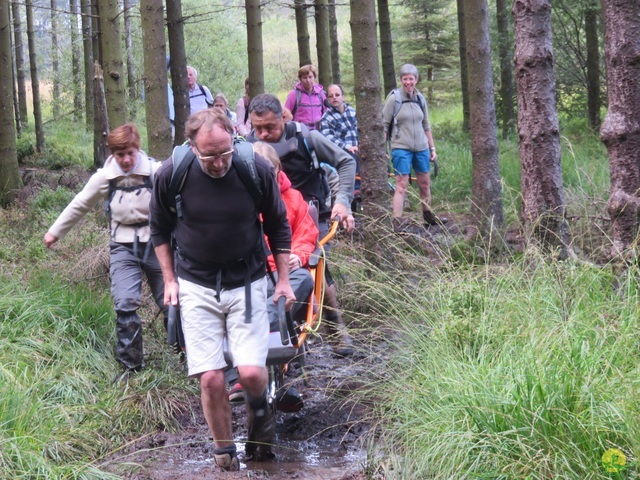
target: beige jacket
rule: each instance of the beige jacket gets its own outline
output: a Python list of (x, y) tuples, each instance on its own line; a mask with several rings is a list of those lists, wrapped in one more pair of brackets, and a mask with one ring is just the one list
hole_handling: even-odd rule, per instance
[[(48, 232), (61, 240), (75, 224), (101, 200), (105, 201), (109, 191), (109, 181), (115, 179), (116, 187), (129, 187), (145, 184), (145, 177), (149, 178), (153, 184), (153, 176), (162, 163), (148, 158), (144, 152), (140, 151), (138, 162), (129, 174), (124, 174), (118, 165), (114, 157), (110, 156), (106, 161), (103, 168), (98, 169), (91, 177), (81, 192), (79, 192), (50, 228)], [(110, 203), (110, 218), (111, 240), (120, 243), (133, 243), (137, 235), (139, 242), (146, 242), (150, 240), (149, 213), (149, 203), (152, 194), (150, 188), (132, 189), (132, 191), (116, 190)]]

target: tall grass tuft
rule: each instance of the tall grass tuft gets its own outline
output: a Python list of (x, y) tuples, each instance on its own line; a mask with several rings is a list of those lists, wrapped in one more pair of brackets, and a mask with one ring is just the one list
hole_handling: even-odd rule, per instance
[[(371, 454), (386, 478), (611, 478), (602, 465), (601, 457), (608, 448), (618, 448), (626, 454), (629, 467), (623, 474), (637, 474), (635, 462), (640, 447), (638, 414), (640, 342), (638, 268), (630, 270), (624, 277), (615, 279), (609, 269), (585, 264), (555, 263), (530, 253), (507, 264), (445, 270), (430, 268), (424, 257), (400, 250), (394, 252), (396, 265), (414, 266), (403, 272), (377, 268), (374, 263), (362, 262), (342, 273), (350, 282), (349, 288), (365, 295), (367, 329), (378, 333), (374, 350), (377, 359), (383, 351), (384, 365), (373, 367), (367, 386), (359, 394), (359, 400), (372, 404), (377, 426)], [(383, 319), (379, 325), (371, 326), (371, 318)]]
[[(163, 425), (168, 429), (176, 428), (175, 417), (187, 408), (184, 380), (176, 381), (177, 369), (164, 359), (152, 359), (160, 366), (152, 372), (144, 372), (125, 383), (113, 383), (119, 371), (112, 353), (114, 330), (112, 306), (107, 292), (96, 293), (85, 287), (61, 284), (54, 277), (45, 282), (41, 277), (40, 288), (27, 287), (9, 278), (3, 278), (0, 294), (0, 402), (0, 478), (103, 479), (113, 477), (96, 467), (98, 460), (124, 443), (130, 435), (143, 435)], [(170, 389), (177, 390), (168, 395)]]

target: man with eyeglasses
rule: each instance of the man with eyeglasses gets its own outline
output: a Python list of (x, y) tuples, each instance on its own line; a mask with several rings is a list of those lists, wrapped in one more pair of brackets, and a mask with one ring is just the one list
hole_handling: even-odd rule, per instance
[[(265, 257), (259, 215), (263, 218), (263, 228), (275, 257), (278, 277), (273, 300), (285, 296), (288, 309), (296, 299), (290, 285), (288, 271), (291, 235), (285, 207), (281, 199), (275, 174), (269, 162), (259, 155), (255, 155), (255, 165), (262, 189), (262, 199), (259, 206), (248, 191), (233, 162), (233, 126), (224, 112), (210, 108), (192, 115), (186, 123), (185, 132), (197, 160), (190, 164), (180, 194), (182, 198), (182, 215), (178, 218), (170, 209), (169, 187), (173, 166), (169, 160), (158, 171), (150, 209), (152, 240), (164, 275), (166, 304), (180, 305), (189, 376), (199, 378), (203, 411), (215, 443), (214, 460), (219, 467), (226, 470), (238, 470), (239, 464), (232, 435), (231, 412), (223, 373), (226, 363), (223, 353), (223, 342), (226, 334), (229, 351), (239, 372), (240, 381), (246, 393), (249, 415), (247, 454), (256, 451), (257, 444), (270, 444), (276, 427), (266, 398), (267, 372), (265, 365), (268, 349), (269, 321), (267, 313), (267, 287)], [(171, 243), (172, 233), (176, 247), (175, 263)]]

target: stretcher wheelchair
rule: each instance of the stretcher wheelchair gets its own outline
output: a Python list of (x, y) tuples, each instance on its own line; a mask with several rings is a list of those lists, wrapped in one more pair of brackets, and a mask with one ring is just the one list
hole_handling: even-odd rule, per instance
[(314, 281), (314, 285), (307, 302), (306, 309), (300, 309), (306, 315), (300, 319), (293, 318), (290, 314), (285, 312), (285, 298), (279, 298), (278, 309), (278, 330), (269, 334), (269, 349), (266, 363), (269, 377), (267, 391), (269, 403), (274, 411), (293, 412), (299, 411), (303, 406), (302, 399), (296, 389), (285, 385), (284, 377), (294, 361), (299, 365), (303, 373), (305, 384), (307, 380), (304, 370), (305, 358), (308, 351), (307, 337), (318, 329), (322, 316), (322, 308), (325, 285), (325, 264), (326, 258), (324, 247), (335, 235), (339, 225), (339, 219), (333, 221), (327, 235), (318, 241), (318, 247), (310, 259), (308, 268)]

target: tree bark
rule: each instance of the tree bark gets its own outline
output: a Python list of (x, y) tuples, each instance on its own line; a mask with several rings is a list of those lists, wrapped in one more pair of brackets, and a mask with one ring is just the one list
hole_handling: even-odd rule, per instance
[(512, 43), (511, 36), (509, 30), (509, 22), (508, 13), (505, 0), (496, 0), (498, 39), (498, 44), (500, 63), (500, 87), (502, 126), (502, 134), (503, 138), (507, 138), (510, 132), (512, 132), (515, 124), (515, 115), (513, 97), (512, 53), (510, 47)]
[(252, 98), (259, 94), (264, 93), (264, 76), (263, 53), (261, 7), (260, 0), (246, 0), (247, 39), (248, 57), (249, 85), (249, 97)]
[[(6, 206), (13, 201), (18, 190), (22, 185), (17, 159), (16, 133), (14, 121), (13, 94), (14, 87), (11, 68), (2, 68), (0, 72), (0, 137), (2, 141), (0, 145), (0, 206)], [(12, 49), (11, 45), (10, 30), (9, 6), (9, 2), (0, 2), (0, 51), (0, 58), (5, 66), (11, 65)]]
[(457, 0), (457, 14), (459, 33), (459, 46), (460, 68), (461, 92), (462, 96), (463, 116), (463, 131), (470, 131), (470, 116), (469, 97), (468, 74), (468, 67), (467, 54), (465, 17), (464, 0)]
[(72, 67), (73, 89), (73, 103), (74, 111), (73, 116), (75, 121), (80, 121), (82, 118), (82, 81), (80, 73), (80, 53), (78, 37), (78, 18), (77, 14), (78, 10), (78, 5), (77, 0), (69, 0), (70, 18), (71, 49), (72, 53)]
[(140, 0), (140, 7), (142, 23), (144, 67), (145, 107), (146, 116), (148, 145), (148, 152), (150, 156), (160, 159), (168, 158), (171, 154), (172, 148), (171, 127), (169, 119), (166, 67), (166, 50), (164, 28), (163, 0)]
[(299, 66), (301, 67), (312, 63), (312, 60), (310, 50), (310, 37), (308, 29), (307, 14), (307, 7), (306, 0), (294, 0), (294, 4), (296, 24), (299, 59)]
[(92, 42), (93, 58), (94, 62), (97, 61), (102, 65), (102, 55), (101, 38), (100, 17), (100, 13), (99, 0), (88, 0), (91, 4), (91, 9), (92, 15), (91, 20)]
[[(336, 8), (335, 0), (329, 0), (329, 19), (331, 39), (331, 53), (332, 75), (332, 83), (341, 84), (340, 58), (339, 53), (339, 43), (337, 23)], [(324, 88), (328, 88), (327, 84)]]
[(50, 0), (51, 42), (51, 54), (52, 76), (52, 112), (54, 119), (60, 116), (60, 84), (59, 61), (59, 52), (57, 32), (58, 28), (57, 23), (58, 14), (56, 10), (56, 4), (55, 0)]
[(468, 81), (472, 144), (471, 148), (473, 165), (472, 182), (472, 206), (471, 211), (483, 237), (492, 238), (494, 233), (502, 228), (503, 218), (496, 123), (491, 65), (491, 52), (487, 0), (466, 0), (465, 5), (465, 20), (467, 60), (469, 77)]
[(27, 27), (27, 32), (31, 80), (34, 121), (36, 136), (36, 148), (38, 152), (44, 151), (45, 141), (41, 105), (37, 67), (35, 43), (35, 37), (33, 17), (33, 0), (25, 0)]
[(94, 94), (94, 166), (96, 169), (102, 167), (108, 155), (107, 137), (109, 132), (109, 120), (107, 112), (107, 107), (105, 95), (103, 76), (103, 72), (97, 60), (94, 64), (93, 88)]
[(170, 53), (171, 82), (173, 91), (175, 116), (174, 123), (175, 128), (174, 145), (181, 145), (186, 140), (184, 134), (184, 126), (190, 114), (190, 103), (188, 91), (186, 54), (184, 38), (184, 22), (182, 14), (181, 0), (170, 0), (166, 1), (167, 16), (168, 38)]
[(378, 0), (377, 2), (380, 39), (380, 44), (382, 67), (384, 83), (384, 89), (387, 94), (397, 87), (393, 51), (393, 44), (391, 30), (391, 25), (389, 11), (388, 0)]
[(586, 66), (587, 74), (588, 116), (589, 124), (593, 130), (599, 129), (601, 124), (600, 110), (601, 106), (600, 87), (600, 66), (599, 45), (598, 32), (599, 2), (594, 0), (585, 8), (585, 31), (587, 51)]
[[(22, 134), (22, 123), (20, 117), (20, 112), (18, 95), (16, 86), (16, 72), (15, 55), (11, 55), (11, 78), (12, 86), (13, 108), (14, 114), (15, 126), (17, 138), (20, 138)], [(13, 54), (13, 47), (15, 42), (13, 36), (14, 33), (12, 28), (9, 28), (10, 38), (10, 49)], [(11, 13), (11, 9), (9, 9), (9, 25), (12, 25)]]
[(513, 10), (515, 25), (515, 62), (517, 86), (519, 151), (521, 160), (521, 185), (523, 201), (522, 217), (525, 228), (533, 233), (533, 238), (539, 241), (543, 247), (559, 248), (561, 257), (568, 255), (568, 229), (565, 217), (565, 208), (562, 175), (559, 129), (556, 100), (554, 61), (551, 26), (551, 0), (515, 0)]
[(361, 193), (363, 201), (364, 214), (372, 218), (380, 218), (386, 210), (389, 194), (387, 180), (387, 162), (385, 154), (385, 134), (382, 123), (382, 114), (380, 73), (377, 42), (375, 0), (350, 0), (351, 14), (350, 21), (352, 37), (356, 107), (358, 114), (359, 155), (361, 167)]
[(93, 94), (93, 54), (92, 45), (91, 10), (91, 0), (81, 0), (81, 19), (82, 25), (83, 47), (84, 84), (85, 88), (85, 129), (90, 132), (93, 128), (93, 109), (94, 105)]
[[(132, 4), (130, 0), (123, 0), (124, 16), (123, 14), (124, 28), (124, 33), (126, 57), (127, 81), (129, 97), (132, 101), (138, 98), (137, 86), (136, 83), (132, 42), (131, 23), (131, 12)], [(141, 17), (144, 21), (144, 16)]]
[(320, 84), (325, 88), (331, 83), (332, 74), (331, 67), (332, 63), (331, 56), (331, 47), (328, 4), (328, 0), (314, 0), (316, 28), (316, 46), (318, 61), (318, 79)]
[(22, 25), (20, 11), (20, 4), (17, 2), (11, 2), (13, 16), (14, 36), (15, 41), (14, 48), (16, 68), (17, 90), (18, 94), (20, 117), (22, 125), (27, 125), (28, 121), (27, 98), (25, 76), (25, 71), (24, 62), (25, 64), (23, 42)]
[(123, 72), (123, 64), (120, 31), (118, 4), (118, 0), (98, 0), (99, 9), (100, 35), (105, 94), (110, 128), (115, 128), (126, 123), (127, 116), (125, 84)]
[(605, 32), (605, 55), (607, 74), (608, 110), (601, 128), (601, 139), (608, 149), (611, 179), (611, 194), (607, 204), (607, 210), (613, 221), (613, 244), (612, 255), (635, 255), (639, 224), (640, 200), (640, 5), (637, 1), (630, 2), (625, 0), (604, 0)]

